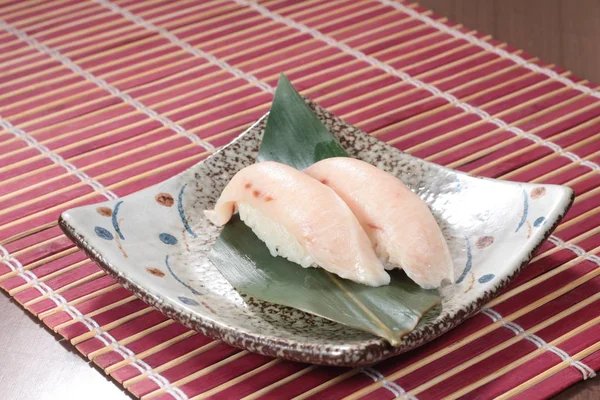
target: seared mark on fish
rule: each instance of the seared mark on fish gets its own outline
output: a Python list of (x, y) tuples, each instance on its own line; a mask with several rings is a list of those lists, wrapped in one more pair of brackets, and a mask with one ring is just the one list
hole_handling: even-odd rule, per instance
[[(255, 189), (253, 190), (252, 190), (252, 194), (255, 198), (259, 198), (262, 197), (262, 193), (259, 190)], [(269, 202), (275, 199), (267, 194), (263, 199), (264, 201)], [(247, 182), (244, 186), (245, 189), (250, 190), (253, 186), (251, 182)]]
[(371, 223), (367, 223), (367, 226), (372, 229), (377, 230), (381, 230), (383, 229), (379, 226), (375, 224)]

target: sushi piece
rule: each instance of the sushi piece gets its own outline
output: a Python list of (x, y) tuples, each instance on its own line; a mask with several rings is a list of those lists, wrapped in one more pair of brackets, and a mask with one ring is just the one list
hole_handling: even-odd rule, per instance
[(436, 288), (454, 282), (454, 272), (452, 259), (447, 244), (439, 227), (425, 202), (394, 176), (367, 163), (356, 159), (342, 157), (325, 159), (307, 168), (304, 172), (324, 184), (330, 187), (341, 197), (354, 213), (372, 241), (375, 251), (385, 264), (386, 269), (401, 268), (414, 282), (426, 289)]
[(360, 283), (372, 286), (386, 285), (391, 279), (373, 249), (370, 240), (357, 219), (345, 203), (333, 190), (300, 171), (286, 165), (273, 162), (263, 162), (254, 164), (243, 169), (236, 174), (224, 189), (213, 210), (205, 212), (205, 216), (218, 227), (226, 224), (237, 210), (241, 218), (267, 246), (273, 256), (281, 256), (304, 267), (319, 266), (341, 277)]

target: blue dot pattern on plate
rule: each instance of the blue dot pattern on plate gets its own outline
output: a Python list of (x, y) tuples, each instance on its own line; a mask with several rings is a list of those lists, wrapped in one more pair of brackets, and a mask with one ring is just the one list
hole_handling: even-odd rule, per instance
[(198, 305), (198, 302), (190, 298), (182, 296), (179, 296), (178, 299), (183, 303), (187, 305), (196, 306)]
[(545, 217), (538, 217), (534, 222), (534, 227), (538, 227), (542, 225), (545, 221)]
[(160, 240), (164, 243), (168, 245), (174, 245), (178, 243), (178, 241), (174, 236), (167, 233), (161, 233), (159, 236)]
[(101, 238), (107, 240), (113, 240), (114, 238), (113, 234), (109, 231), (106, 229), (99, 226), (96, 226), (94, 229), (95, 233)]
[(478, 280), (479, 283), (486, 283), (492, 280), (495, 276), (494, 274), (488, 274), (481, 276)]

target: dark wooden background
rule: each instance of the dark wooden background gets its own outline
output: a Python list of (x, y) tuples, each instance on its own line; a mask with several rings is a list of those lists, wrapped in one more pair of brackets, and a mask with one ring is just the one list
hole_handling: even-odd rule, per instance
[[(517, 48), (522, 49), (543, 60), (566, 68), (579, 77), (600, 84), (600, 0), (419, 0), (421, 5), (432, 10), (437, 14), (446, 17), (469, 28), (493, 35), (497, 39)], [(595, 378), (578, 384), (559, 395), (555, 399), (600, 400), (600, 377)]]
[(420, 4), (449, 19), (481, 32), (491, 34), (497, 39), (524, 50), (541, 59), (568, 69), (581, 78), (600, 84), (600, 0), (420, 0)]

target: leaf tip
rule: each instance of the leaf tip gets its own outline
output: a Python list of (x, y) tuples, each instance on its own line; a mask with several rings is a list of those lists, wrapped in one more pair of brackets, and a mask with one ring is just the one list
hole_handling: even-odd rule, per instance
[(278, 81), (275, 98), (276, 96), (277, 98), (277, 92), (283, 92), (281, 93), (288, 92), (294, 93), (299, 97), (301, 96), (300, 95), (297, 90), (290, 81), (285, 74), (286, 73), (281, 72)]
[(281, 72), (278, 81), (278, 85), (280, 85), (282, 83), (286, 83), (291, 85), (291, 83), (287, 77), (284, 72)]

